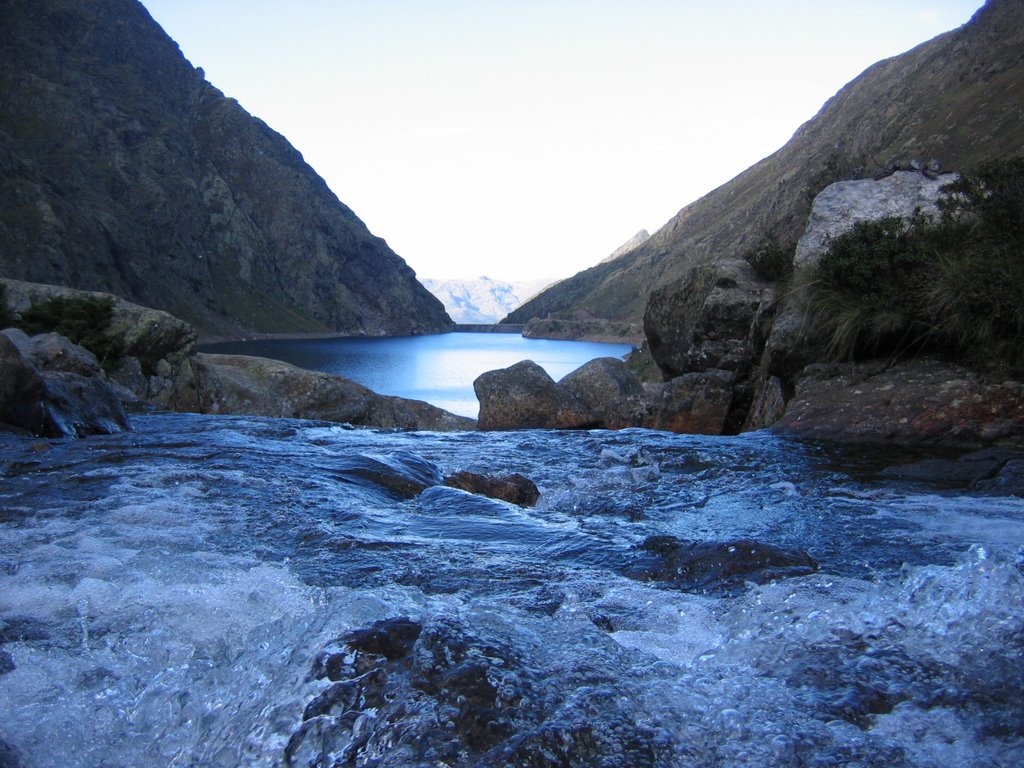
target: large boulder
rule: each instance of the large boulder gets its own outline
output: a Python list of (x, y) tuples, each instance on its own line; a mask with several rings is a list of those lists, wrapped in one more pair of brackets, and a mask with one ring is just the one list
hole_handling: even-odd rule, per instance
[(37, 435), (45, 434), (47, 416), (44, 403), (45, 393), (45, 385), (39, 373), (8, 336), (0, 332), (0, 423), (24, 430)]
[(753, 267), (741, 258), (731, 258), (693, 268), (686, 277), (652, 292), (644, 317), (644, 329), (652, 356), (666, 377), (714, 369), (733, 371), (744, 375), (758, 359), (776, 299), (775, 287), (757, 275)]
[(2, 331), (31, 362), (39, 371), (59, 371), (73, 373), (84, 376), (103, 376), (103, 370), (95, 355), (91, 352), (57, 333), (52, 332), (30, 336), (19, 329), (13, 328)]
[(936, 218), (941, 187), (958, 179), (956, 174), (933, 175), (912, 171), (898, 171), (884, 178), (841, 181), (830, 185), (815, 197), (805, 230), (796, 247), (791, 288), (786, 294), (764, 346), (762, 365), (770, 374), (790, 380), (806, 365), (825, 359), (824, 344), (810, 321), (807, 286), (812, 272), (833, 239), (852, 230), (857, 223), (898, 217), (908, 221), (918, 214)]
[(1017, 381), (994, 381), (959, 367), (933, 360), (916, 360), (888, 366), (876, 363), (809, 366), (787, 406), (786, 413), (773, 427), (776, 431), (816, 439), (904, 444), (984, 445), (1000, 441), (1024, 443), (1024, 383)]
[(646, 389), (650, 404), (651, 417), (646, 423), (638, 425), (677, 433), (718, 435), (726, 432), (733, 398), (734, 375), (730, 371), (711, 370), (685, 374), (663, 383), (646, 384)]
[(600, 427), (607, 429), (619, 429), (644, 425), (650, 421), (650, 404), (642, 382), (620, 359), (609, 357), (593, 359), (561, 379), (557, 384), (599, 416)]
[(46, 405), (50, 427), (49, 434), (72, 437), (83, 437), (96, 434), (111, 434), (132, 429), (129, 420), (117, 391), (101, 377), (88, 377), (73, 373), (56, 371), (43, 373), (46, 389)]
[[(3, 280), (9, 310), (18, 318), (30, 307), (54, 298), (98, 298), (112, 301), (112, 314), (106, 332), (121, 342), (124, 357), (114, 362), (111, 376), (114, 381), (132, 391), (138, 398), (175, 409), (184, 386), (181, 380), (190, 378), (189, 361), (195, 353), (197, 332), (188, 324), (163, 311), (141, 306), (105, 293), (78, 290), (57, 286), (13, 280)], [(35, 342), (31, 354), (38, 359), (47, 359), (46, 367), (54, 367), (61, 356), (58, 352), (44, 350)], [(83, 370), (78, 370), (84, 375), (92, 375)]]
[(198, 353), (192, 361), (198, 410), (209, 413), (258, 415), (285, 418), (319, 419), (364, 426), (441, 431), (473, 429), (475, 422), (422, 402), (378, 395), (365, 387), (339, 376), (305, 370), (281, 361), (237, 355), (221, 355)]
[(480, 404), (478, 428), (482, 430), (503, 430), (536, 428), (547, 429), (583, 429), (596, 427), (601, 420), (595, 413), (566, 389), (556, 384), (540, 365), (526, 359), (507, 368), (486, 372), (474, 380), (474, 389)]
[[(118, 392), (107, 382), (94, 358), (92, 362), (97, 370), (92, 369), (87, 351), (54, 334), (31, 338), (16, 330), (9, 329), (0, 333), (0, 422), (38, 436), (55, 437), (67, 436), (76, 437), (130, 430), (130, 424)], [(56, 360), (55, 367), (39, 370), (21, 348), (37, 349), (43, 363)], [(85, 366), (88, 376), (62, 367), (70, 361), (78, 361), (69, 367)]]

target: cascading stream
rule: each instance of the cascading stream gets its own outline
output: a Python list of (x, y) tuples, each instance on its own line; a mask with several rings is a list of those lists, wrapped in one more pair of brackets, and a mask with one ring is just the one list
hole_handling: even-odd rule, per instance
[[(353, 429), (315, 422), (161, 414), (136, 417), (136, 432), (72, 441), (33, 441), (0, 435), (0, 736), (23, 766), (806, 766), (1012, 766), (1024, 763), (1024, 500), (980, 486), (968, 489), (895, 479), (879, 470), (917, 458), (793, 442), (766, 434), (708, 438), (633, 430), (618, 432), (408, 433)], [(443, 486), (436, 480), (457, 471), (529, 476), (542, 492), (537, 507), (528, 508)]]

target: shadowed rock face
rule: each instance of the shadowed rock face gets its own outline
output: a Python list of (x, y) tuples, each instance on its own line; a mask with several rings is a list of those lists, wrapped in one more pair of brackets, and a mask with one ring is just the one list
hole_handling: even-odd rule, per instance
[(416, 281), (413, 271), (356, 217), (282, 136), (209, 84), (135, 0), (11, 0), (3, 4), (0, 55), (0, 273), (7, 277), (111, 293), (187, 320), (205, 334), (236, 335), (245, 332), (335, 331), (345, 334), (401, 334), (437, 331), (450, 324), (441, 304)]

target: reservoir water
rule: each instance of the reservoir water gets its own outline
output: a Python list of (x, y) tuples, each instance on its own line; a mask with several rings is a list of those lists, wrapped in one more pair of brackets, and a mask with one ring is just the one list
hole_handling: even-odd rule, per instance
[(526, 359), (532, 360), (546, 370), (556, 381), (590, 360), (599, 357), (623, 357), (633, 348), (627, 344), (531, 339), (509, 333), (447, 333), (432, 335), (403, 337), (241, 341), (203, 345), (202, 351), (229, 354), (244, 354), (281, 360), (304, 368), (343, 376), (364, 385), (377, 393), (425, 401), (456, 414), (476, 418), (479, 404), (472, 387), (474, 379), (486, 371), (504, 368)]

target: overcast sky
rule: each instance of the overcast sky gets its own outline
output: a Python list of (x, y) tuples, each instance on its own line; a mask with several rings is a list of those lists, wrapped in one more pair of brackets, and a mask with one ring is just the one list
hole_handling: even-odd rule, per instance
[(877, 60), (901, 53), (968, 20), (982, 0), (775, 0), (771, 2), (668, 0), (263, 0), (141, 0), (194, 66), (204, 67), (208, 80), (291, 141), (342, 200), (424, 278), (487, 276), (506, 280), (566, 277), (595, 264), (641, 228), (654, 232), (682, 208), (782, 146), (837, 90)]

